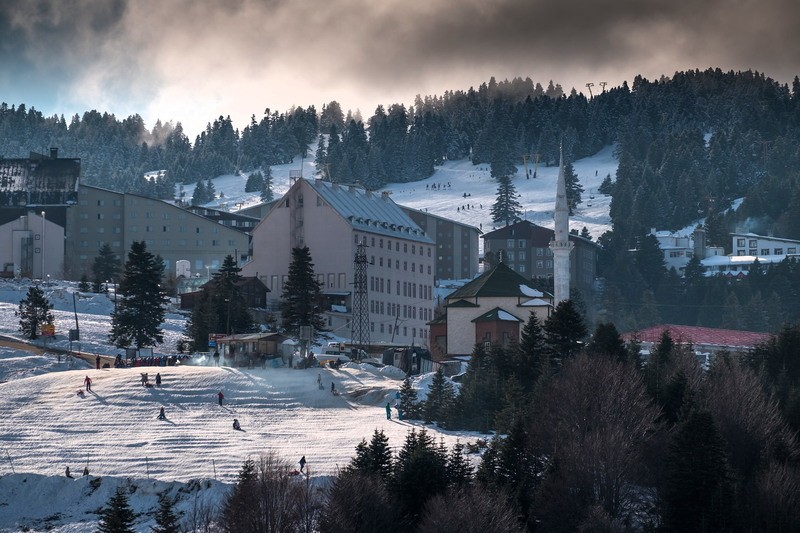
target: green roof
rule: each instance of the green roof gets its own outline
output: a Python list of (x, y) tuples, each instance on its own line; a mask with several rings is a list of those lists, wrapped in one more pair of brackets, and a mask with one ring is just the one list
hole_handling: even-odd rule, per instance
[(479, 305), (468, 301), (463, 299), (459, 299), (459, 300), (447, 304), (446, 307), (462, 308), (463, 307), (479, 307)]
[(495, 307), (495, 308), (475, 318), (470, 322), (492, 322), (503, 321), (522, 322), (524, 321), (499, 307)]
[(449, 301), (465, 298), (486, 297), (535, 297), (544, 295), (531, 285), (529, 280), (501, 262), (491, 269), (463, 286), (447, 297)]

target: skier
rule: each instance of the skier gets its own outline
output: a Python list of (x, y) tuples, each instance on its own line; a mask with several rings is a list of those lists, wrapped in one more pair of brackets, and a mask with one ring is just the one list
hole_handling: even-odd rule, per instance
[(97, 355), (95, 361), (96, 359), (96, 369), (98, 369), (98, 371), (101, 367), (101, 359), (99, 355)]
[(158, 415), (157, 419), (161, 420), (165, 420), (166, 418), (165, 414), (165, 410), (163, 406), (160, 409), (159, 415)]
[(336, 395), (336, 391), (334, 382), (332, 382), (331, 385), (331, 390), (332, 394)]
[(234, 418), (233, 423), (233, 429), (236, 430), (241, 430), (241, 427), (239, 422), (238, 419)]
[(157, 386), (161, 386), (162, 379), (160, 375), (160, 373), (157, 373), (155, 380)]
[(70, 470), (68, 466), (66, 466), (65, 472), (65, 476), (69, 478), (73, 478), (73, 477), (70, 472)]
[(318, 386), (321, 390), (323, 388), (322, 383), (321, 375), (322, 374), (318, 373), (317, 384), (318, 382)]
[(303, 472), (306, 463), (306, 459), (305, 456), (302, 456), (299, 462), (300, 466), (300, 472)]
[(83, 476), (88, 476), (89, 474), (89, 472), (88, 465), (84, 468), (83, 472)]
[(386, 412), (387, 420), (391, 420), (391, 406), (390, 402), (387, 402), (385, 408)]
[(147, 386), (148, 380), (148, 373), (140, 373), (141, 381), (141, 385), (143, 386)]
[(92, 380), (91, 379), (88, 375), (85, 377), (84, 384), (87, 392), (91, 391), (91, 384)]
[(222, 391), (219, 391), (217, 395), (218, 397), (218, 402), (221, 407), (223, 404), (224, 395)]

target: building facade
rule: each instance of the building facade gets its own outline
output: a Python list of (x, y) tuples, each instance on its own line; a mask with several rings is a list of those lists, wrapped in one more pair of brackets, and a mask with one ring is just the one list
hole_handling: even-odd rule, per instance
[(163, 201), (133, 194), (117, 192), (92, 186), (79, 185), (77, 203), (67, 214), (65, 249), (65, 278), (70, 279), (80, 279), (84, 273), (91, 280), (93, 262), (100, 248), (107, 242), (115, 254), (124, 262), (132, 242), (144, 241), (149, 252), (161, 256), (164, 262), (166, 275), (176, 276), (176, 263), (182, 260), (189, 261), (190, 272), (208, 277), (208, 271), (218, 270), (226, 256), (230, 255), (241, 262), (246, 261), (250, 253), (250, 238), (246, 232), (222, 224)]
[[(556, 235), (553, 230), (539, 226), (529, 221), (521, 221), (484, 234), (484, 255), (491, 264), (501, 261), (521, 275), (529, 279), (554, 277), (554, 259), (550, 244)], [(570, 285), (587, 293), (591, 291), (595, 280), (599, 247), (595, 242), (570, 233), (568, 239), (574, 246), (570, 256), (569, 269)]]
[(768, 236), (763, 236), (751, 233), (731, 233), (732, 243), (732, 256), (757, 256), (761, 257), (770, 256), (781, 256), (798, 254), (798, 250), (800, 250), (800, 241)]
[(435, 241), (435, 254), (434, 259), (436, 280), (455, 280), (472, 279), (478, 275), (479, 261), (479, 239), (481, 231), (476, 227), (464, 224), (422, 211), (406, 207), (400, 206), (407, 215), (430, 237)]
[(359, 187), (334, 184), (324, 181), (299, 178), (295, 181), (287, 192), (270, 210), (253, 231), (253, 256), (251, 261), (243, 266), (242, 275), (260, 277), (271, 292), (267, 295), (276, 310), (287, 279), (293, 248), (307, 246), (310, 251), (315, 273), (323, 288), (325, 316), (328, 328), (335, 335), (346, 338), (351, 336), (354, 307), (355, 255), (360, 242), (366, 245), (367, 268), (366, 275), (370, 342), (392, 342), (426, 346), (428, 342), (428, 322), (433, 318), (434, 242), (385, 194), (374, 194)]

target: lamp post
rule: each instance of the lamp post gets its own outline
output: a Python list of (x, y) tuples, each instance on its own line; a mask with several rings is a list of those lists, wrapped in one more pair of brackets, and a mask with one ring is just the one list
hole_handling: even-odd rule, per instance
[(41, 279), (44, 280), (45, 278), (45, 224), (46, 220), (45, 216), (46, 214), (44, 210), (41, 213), (42, 221), (41, 244)]

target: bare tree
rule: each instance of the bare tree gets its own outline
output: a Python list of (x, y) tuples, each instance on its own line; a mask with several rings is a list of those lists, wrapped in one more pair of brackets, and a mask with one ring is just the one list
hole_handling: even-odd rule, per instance
[[(623, 519), (637, 511), (637, 492), (631, 486), (640, 468), (644, 446), (657, 430), (659, 410), (652, 405), (643, 380), (634, 367), (608, 359), (580, 355), (573, 361), (568, 361), (561, 374), (557, 376), (543, 394), (541, 409), (537, 415), (534, 426), (535, 436), (533, 440), (543, 446), (538, 453), (550, 456), (555, 467), (555, 474), (542, 490), (552, 489), (558, 493), (589, 506), (600, 505), (612, 520)], [(553, 510), (570, 507), (553, 502), (550, 506)], [(581, 510), (572, 508), (571, 514), (577, 520)]]
[(319, 531), (323, 533), (348, 533), (354, 531), (374, 531), (385, 533), (404, 531), (399, 505), (388, 492), (381, 477), (374, 473), (366, 473), (353, 469), (346, 469), (338, 474), (328, 491), (328, 497), (320, 521)]
[(492, 492), (478, 485), (461, 490), (453, 491), (432, 497), (426, 504), (416, 533), (425, 533), (457, 532), (462, 533), (519, 533), (523, 532), (518, 515), (501, 492)]

